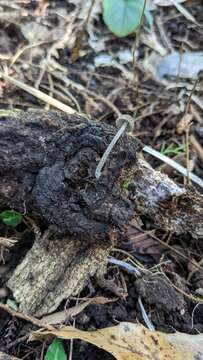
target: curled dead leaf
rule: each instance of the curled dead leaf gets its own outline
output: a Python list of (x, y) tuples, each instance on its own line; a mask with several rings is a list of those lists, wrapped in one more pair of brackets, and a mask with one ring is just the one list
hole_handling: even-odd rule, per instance
[(83, 331), (70, 326), (64, 327), (59, 330), (51, 331), (43, 331), (35, 332), (31, 335), (30, 340), (34, 340), (52, 335), (56, 336), (63, 339), (81, 339), (97, 346), (109, 352), (118, 360), (170, 360), (203, 360), (203, 334), (197, 335), (190, 335), (182, 333), (166, 334), (159, 332), (152, 332), (143, 326), (132, 323), (123, 322), (116, 326), (106, 328), (94, 331)]

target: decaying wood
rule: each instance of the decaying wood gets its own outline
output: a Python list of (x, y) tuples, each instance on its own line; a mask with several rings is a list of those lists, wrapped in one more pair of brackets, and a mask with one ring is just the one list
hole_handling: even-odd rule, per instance
[(135, 162), (138, 149), (142, 149), (137, 141), (124, 136), (115, 148), (110, 158), (107, 162), (107, 166), (103, 176), (97, 181), (94, 174), (97, 163), (116, 131), (114, 127), (90, 121), (85, 116), (73, 115), (69, 116), (55, 112), (37, 112), (23, 112), (17, 117), (0, 117), (0, 207), (10, 207), (27, 214), (34, 218), (40, 218), (48, 226), (52, 225), (58, 234), (71, 235), (78, 239), (90, 241), (102, 241), (110, 239), (112, 229), (119, 231), (133, 214), (133, 207), (126, 197), (121, 197), (119, 176), (123, 170)]
[(84, 116), (76, 115), (69, 116), (56, 112), (34, 112), (21, 112), (15, 117), (0, 118), (0, 210), (10, 207), (27, 214), (41, 224), (54, 230), (56, 240), (37, 240), (22, 262), (16, 269), (8, 282), (8, 287), (12, 289), (15, 297), (23, 312), (39, 316), (54, 311), (63, 299), (79, 293), (89, 278), (98, 272), (101, 274), (105, 267), (107, 254), (111, 247), (111, 242), (124, 235), (128, 224), (137, 215), (146, 215), (152, 219), (153, 225), (179, 234), (188, 232), (193, 236), (203, 236), (203, 221), (202, 217), (203, 199), (200, 194), (193, 189), (186, 189), (177, 185), (165, 175), (155, 171), (145, 162), (139, 159), (138, 153), (142, 150), (142, 145), (132, 137), (123, 136), (113, 150), (99, 179), (95, 179), (95, 169), (100, 158), (116, 132), (115, 127), (91, 121)]
[(158, 226), (160, 228), (178, 234), (190, 233), (194, 237), (199, 238), (203, 238), (203, 196), (193, 188), (189, 189), (180, 186), (171, 180), (167, 175), (152, 169), (149, 164), (142, 160), (138, 160), (135, 167), (130, 184), (128, 188), (129, 192), (129, 199), (134, 203), (137, 210), (143, 215), (147, 215), (153, 220), (153, 224)]
[(96, 274), (97, 277), (105, 272), (107, 257), (110, 247), (106, 243), (102, 244), (95, 243), (89, 246), (83, 242), (71, 240), (67, 238), (59, 240), (49, 241), (45, 240), (41, 241), (35, 241), (34, 245), (22, 262), (17, 268), (8, 282), (8, 286), (13, 290), (14, 297), (20, 305), (19, 309), (25, 313), (39, 317), (55, 310), (63, 300), (78, 294), (85, 286), (89, 278)]

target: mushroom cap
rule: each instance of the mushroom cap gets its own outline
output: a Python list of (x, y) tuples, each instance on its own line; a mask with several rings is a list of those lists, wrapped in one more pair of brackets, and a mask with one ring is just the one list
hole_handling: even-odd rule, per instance
[(122, 114), (124, 115), (119, 116), (116, 121), (116, 125), (119, 129), (124, 123), (127, 123), (126, 132), (129, 133), (133, 131), (134, 127), (134, 120), (131, 116), (127, 114)]

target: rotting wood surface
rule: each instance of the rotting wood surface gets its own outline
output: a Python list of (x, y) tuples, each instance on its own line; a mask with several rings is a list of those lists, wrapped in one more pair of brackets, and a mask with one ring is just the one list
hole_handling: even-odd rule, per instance
[(106, 240), (110, 237), (111, 229), (121, 229), (133, 215), (133, 207), (128, 199), (121, 196), (119, 177), (123, 169), (136, 162), (137, 151), (142, 148), (137, 141), (124, 136), (112, 153), (102, 177), (97, 181), (94, 175), (95, 169), (99, 159), (105, 150), (116, 131), (114, 127), (90, 121), (83, 116), (75, 115), (68, 116), (55, 112), (41, 112), (23, 112), (18, 118), (6, 117), (0, 118), (0, 207), (10, 207), (30, 215), (35, 218), (40, 217), (48, 226), (52, 225), (56, 233), (74, 235), (77, 239), (91, 241)]
[(74, 115), (69, 116), (56, 112), (21, 112), (17, 117), (0, 117), (0, 209), (13, 208), (27, 214), (55, 232), (56, 240), (38, 240), (15, 270), (8, 282), (8, 286), (12, 291), (23, 312), (39, 316), (55, 310), (62, 300), (80, 292), (90, 276), (105, 273), (106, 257), (111, 248), (111, 241), (125, 235), (128, 223), (139, 214), (149, 216), (155, 226), (180, 234), (188, 232), (195, 237), (203, 237), (203, 221), (202, 217), (203, 197), (193, 189), (186, 189), (177, 185), (165, 175), (155, 171), (144, 161), (137, 157), (143, 146), (133, 137), (123, 136), (113, 150), (98, 181), (95, 177), (95, 169), (100, 158), (116, 132), (114, 127), (89, 120), (86, 116)]
[(110, 250), (110, 246), (105, 243), (103, 244), (94, 243), (89, 246), (83, 242), (70, 240), (67, 237), (62, 239), (53, 241), (35, 241), (33, 247), (27, 254), (24, 259), (18, 266), (9, 280), (8, 285), (13, 291), (15, 297), (20, 306), (20, 310), (24, 313), (39, 317), (55, 310), (60, 304), (62, 300), (67, 299), (71, 296), (75, 296), (83, 289), (90, 277), (94, 276), (99, 280), (99, 276), (103, 276), (106, 270), (107, 256)]

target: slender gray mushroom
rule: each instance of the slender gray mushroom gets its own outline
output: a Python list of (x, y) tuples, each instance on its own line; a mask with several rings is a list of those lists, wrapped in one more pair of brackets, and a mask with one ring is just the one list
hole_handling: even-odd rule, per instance
[(108, 146), (102, 157), (99, 162), (97, 166), (95, 172), (95, 176), (98, 180), (101, 175), (101, 172), (113, 148), (123, 133), (127, 132), (128, 133), (132, 132), (134, 126), (134, 122), (133, 118), (129, 115), (125, 114), (123, 114), (116, 120), (116, 124), (119, 129), (114, 137)]

